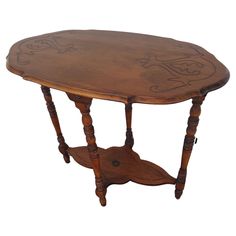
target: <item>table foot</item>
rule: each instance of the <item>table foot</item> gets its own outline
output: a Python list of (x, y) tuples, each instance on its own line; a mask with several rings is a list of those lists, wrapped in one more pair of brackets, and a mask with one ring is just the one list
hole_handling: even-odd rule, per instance
[(99, 199), (101, 206), (104, 206), (102, 207), (106, 206), (106, 198), (104, 197), (103, 197), (99, 198)]
[(69, 155), (63, 155), (64, 162), (65, 161), (68, 165), (70, 163), (70, 159)]
[(180, 168), (177, 179), (176, 187), (175, 191), (175, 195), (176, 199), (180, 199), (181, 195), (182, 195), (185, 184), (187, 174), (187, 170), (182, 169)]
[(96, 186), (97, 186), (101, 185), (102, 187), (101, 191), (100, 189), (99, 191), (98, 186), (95, 191), (96, 195), (100, 198), (99, 199), (101, 206), (106, 206), (106, 196), (105, 198), (106, 193), (106, 189), (104, 189), (103, 184), (104, 183), (100, 183), (99, 184), (100, 180), (97, 181), (96, 179)]
[(59, 147), (58, 147), (60, 152), (63, 154), (64, 161), (67, 163), (70, 163), (70, 158), (67, 152), (68, 148), (68, 146), (65, 142), (64, 138), (62, 134), (59, 134), (57, 139), (59, 143)]
[(177, 190), (176, 188), (175, 193), (175, 197), (176, 199), (180, 199), (181, 196), (183, 192), (182, 190)]

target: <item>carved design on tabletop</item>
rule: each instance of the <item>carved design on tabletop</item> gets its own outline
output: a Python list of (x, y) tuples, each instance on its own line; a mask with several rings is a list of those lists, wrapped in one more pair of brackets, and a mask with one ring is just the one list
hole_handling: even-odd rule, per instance
[(194, 47), (190, 47), (193, 51), (193, 55), (184, 55), (175, 59), (167, 59), (163, 60), (161, 55), (155, 54), (150, 54), (138, 59), (137, 61), (146, 71), (141, 75), (146, 79), (152, 83), (149, 89), (152, 92), (157, 93), (164, 92), (187, 86), (191, 86), (194, 82), (202, 80), (206, 80), (210, 78), (215, 74), (216, 70), (215, 65)]
[(64, 38), (57, 36), (52, 36), (48, 35), (37, 39), (29, 39), (25, 40), (19, 44), (18, 48), (17, 57), (17, 63), (21, 65), (26, 65), (30, 63), (30, 61), (29, 56), (33, 56), (36, 53), (40, 52), (44, 50), (51, 49), (55, 50), (55, 52), (61, 54), (72, 51), (76, 50), (73, 44), (65, 44), (62, 42)]

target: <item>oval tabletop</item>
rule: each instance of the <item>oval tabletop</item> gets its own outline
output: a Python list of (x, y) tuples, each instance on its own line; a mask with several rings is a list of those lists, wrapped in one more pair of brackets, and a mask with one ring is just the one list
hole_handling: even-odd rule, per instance
[(12, 72), (21, 76), (25, 79), (53, 88), (78, 95), (124, 102), (124, 103), (135, 102), (143, 103), (164, 104), (173, 103), (183, 101), (193, 97), (203, 95), (222, 86), (228, 81), (229, 73), (226, 67), (221, 63), (211, 54), (202, 48), (193, 44), (155, 36), (131, 33), (109, 31), (87, 30), (70, 30), (47, 34), (25, 39), (16, 43), (11, 48), (7, 60), (7, 68)]

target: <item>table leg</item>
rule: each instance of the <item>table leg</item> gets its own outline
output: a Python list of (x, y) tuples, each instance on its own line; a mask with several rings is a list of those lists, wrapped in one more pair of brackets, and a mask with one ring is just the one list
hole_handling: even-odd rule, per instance
[(128, 103), (130, 104), (125, 104), (125, 108), (126, 122), (127, 129), (126, 132), (126, 136), (125, 145), (130, 147), (131, 148), (133, 147), (134, 141), (132, 131), (131, 125), (132, 117), (132, 103)]
[(70, 94), (67, 94), (70, 99), (75, 102), (76, 107), (79, 109), (82, 115), (82, 122), (84, 126), (84, 131), (86, 138), (87, 143), (87, 147), (94, 172), (95, 176), (96, 188), (96, 194), (99, 198), (101, 205), (104, 206), (106, 205), (106, 197), (105, 199), (106, 192), (106, 188), (105, 188), (102, 180), (102, 176), (100, 164), (100, 158), (98, 153), (98, 149), (96, 143), (96, 139), (94, 133), (94, 128), (92, 124), (92, 119), (90, 115), (90, 108), (92, 100), (91, 98), (87, 98), (74, 95)]
[(184, 142), (182, 154), (181, 167), (180, 167), (176, 183), (175, 197), (178, 199), (180, 198), (184, 189), (186, 179), (188, 163), (191, 155), (192, 150), (195, 140), (195, 135), (199, 121), (199, 117), (201, 112), (201, 106), (205, 98), (205, 96), (200, 96), (192, 99), (192, 104), (193, 104), (190, 110), (190, 115), (188, 119), (188, 126), (187, 128), (185, 137)]
[(57, 139), (59, 143), (58, 150), (61, 152), (66, 163), (68, 163), (70, 162), (70, 158), (67, 151), (68, 150), (68, 146), (65, 142), (64, 138), (61, 131), (60, 125), (57, 114), (55, 106), (53, 102), (52, 97), (50, 92), (50, 88), (49, 88), (45, 86), (41, 86), (41, 89), (43, 93), (50, 116), (55, 129), (57, 135)]

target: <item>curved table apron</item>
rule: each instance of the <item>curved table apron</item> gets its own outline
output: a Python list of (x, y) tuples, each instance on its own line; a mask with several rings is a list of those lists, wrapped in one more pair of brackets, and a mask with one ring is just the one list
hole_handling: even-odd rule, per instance
[[(121, 184), (131, 181), (142, 184), (149, 185), (176, 184), (175, 195), (178, 200), (182, 194), (185, 184), (188, 163), (195, 140), (195, 135), (201, 110), (201, 105), (207, 93), (223, 86), (229, 80), (229, 70), (211, 54), (199, 46), (189, 43), (155, 36), (131, 33), (109, 31), (87, 30), (70, 30), (47, 34), (25, 39), (18, 42), (11, 47), (7, 60), (7, 68), (12, 72), (21, 76), (25, 79), (40, 84), (44, 95), (49, 113), (57, 134), (59, 145), (59, 150), (68, 164), (71, 155), (77, 163), (94, 170), (96, 186), (96, 193), (102, 205), (106, 205), (106, 191), (108, 186), (112, 184)], [(131, 125), (132, 111), (132, 103), (159, 104), (170, 104), (193, 99), (184, 142), (180, 169), (176, 179), (156, 164), (141, 159), (132, 149), (134, 142)], [(96, 143), (90, 110), (91, 103), (93, 98), (117, 101), (125, 103), (125, 110), (127, 130), (125, 144), (121, 147), (113, 147), (106, 149), (98, 148)], [(87, 143), (87, 147), (78, 147), (72, 148), (67, 145), (62, 134), (55, 107), (51, 95), (50, 88), (58, 89), (65, 92), (81, 112)]]

